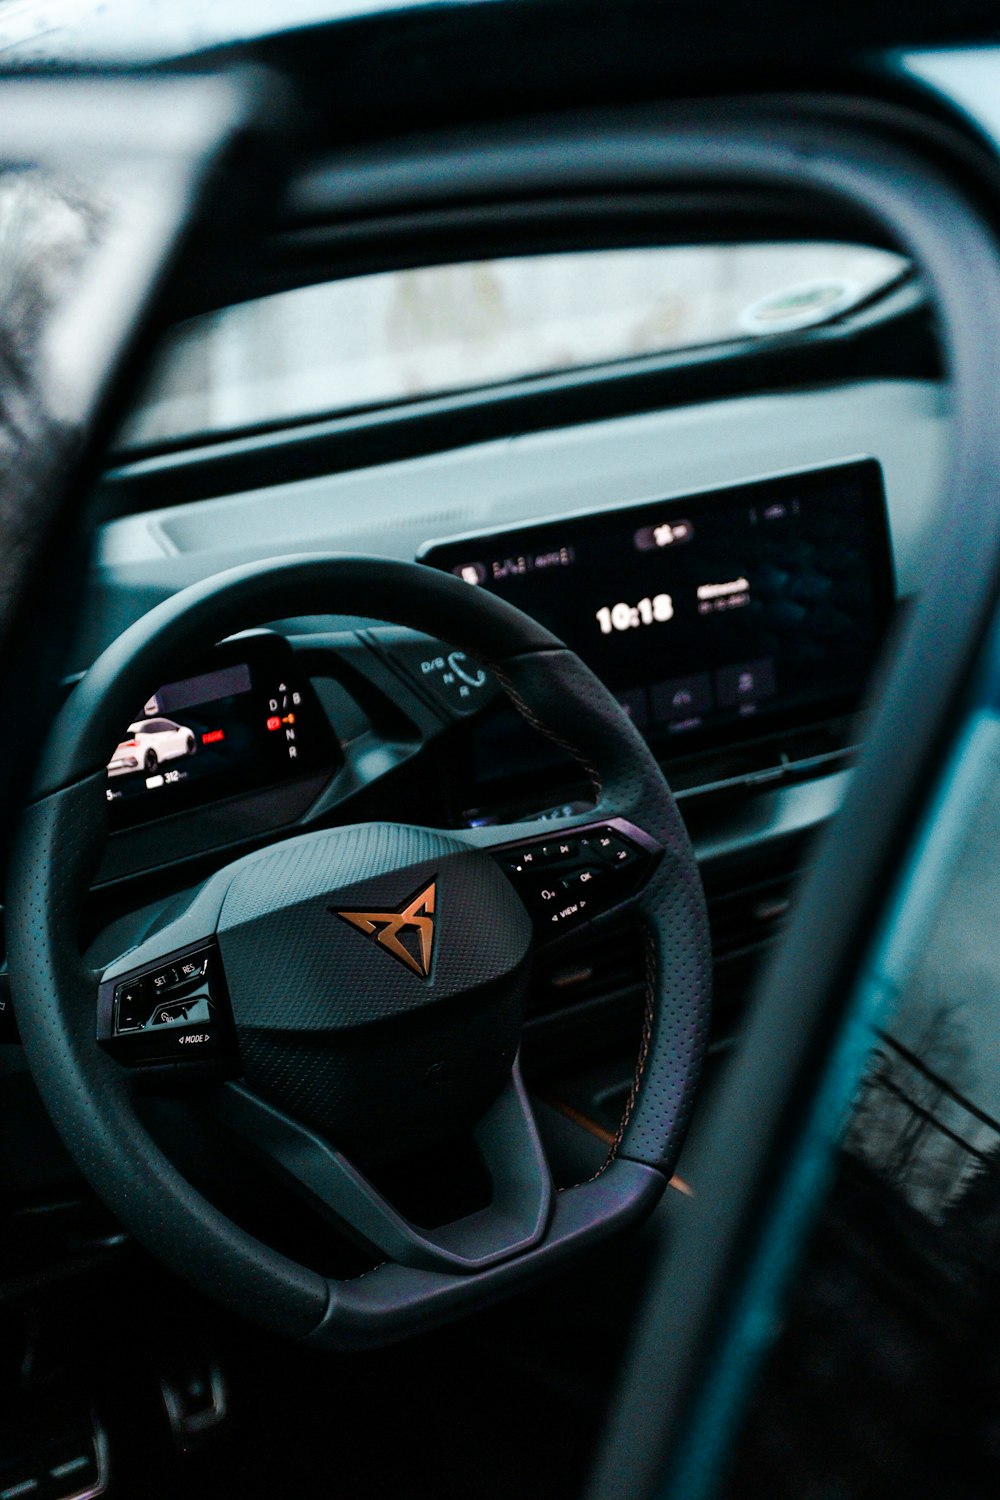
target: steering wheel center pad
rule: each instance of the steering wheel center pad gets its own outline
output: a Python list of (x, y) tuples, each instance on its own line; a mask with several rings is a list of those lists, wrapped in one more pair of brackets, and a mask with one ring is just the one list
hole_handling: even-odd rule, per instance
[(368, 823), (294, 838), (231, 865), (217, 930), (238, 1025), (332, 1034), (429, 1012), (445, 1002), (492, 987), (524, 968), (531, 947), (532, 925), (522, 903), (494, 860), (439, 831), (414, 826)]
[(238, 860), (208, 881), (183, 912), (125, 956), (125, 967), (140, 967), (145, 956), (176, 950), (215, 934), (221, 952), (245, 1078), (258, 1092), (368, 1165), (451, 1134), (476, 1120), (500, 1092), (516, 1056), (530, 968), (533, 925), (514, 889), (493, 860), (447, 834), (421, 827), (371, 823), (307, 834)]

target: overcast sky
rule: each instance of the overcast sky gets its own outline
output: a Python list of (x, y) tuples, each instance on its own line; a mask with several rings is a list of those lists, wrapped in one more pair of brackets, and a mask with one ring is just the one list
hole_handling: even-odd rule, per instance
[[(413, 7), (428, 0), (343, 0), (0, 0), (0, 58), (4, 63), (59, 60), (139, 60), (190, 53), (223, 43), (295, 28), (342, 17)], [(486, 0), (462, 0), (462, 3), (490, 3)]]

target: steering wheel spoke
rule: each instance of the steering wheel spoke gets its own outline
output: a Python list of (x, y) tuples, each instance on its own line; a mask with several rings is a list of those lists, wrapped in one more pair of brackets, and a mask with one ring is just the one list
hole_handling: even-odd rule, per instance
[(476, 1273), (529, 1250), (543, 1238), (552, 1212), (553, 1190), (548, 1166), (517, 1064), (500, 1094), (474, 1128), (474, 1136), (493, 1187), (490, 1206), (433, 1231), (422, 1230), (403, 1217), (347, 1156), (318, 1135), (241, 1084), (226, 1083), (204, 1101), (214, 1117), (246, 1141), (323, 1214), (400, 1266), (460, 1274)]

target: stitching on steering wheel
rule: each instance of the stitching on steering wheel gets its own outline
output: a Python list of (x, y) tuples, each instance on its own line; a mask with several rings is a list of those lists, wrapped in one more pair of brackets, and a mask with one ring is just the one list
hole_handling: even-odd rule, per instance
[[(607, 1157), (590, 1181), (595, 1180), (614, 1160), (620, 1148), (639, 1094), (651, 1048), (656, 990), (656, 955), (652, 932), (647, 924), (643, 924), (645, 955), (645, 1000), (641, 1041), (632, 1083), (626, 1103)], [(602, 791), (602, 784), (597, 770), (578, 750), (549, 728), (523, 700), (504, 670), (492, 662), (487, 664), (497, 677), (510, 700), (529, 724), (569, 753), (586, 772), (596, 799), (599, 803)]]
[(632, 1085), (608, 1158), (609, 1162), (614, 1159), (620, 1147), (634, 1108), (642, 1082), (651, 1046), (655, 1003), (656, 958), (655, 945), (651, 929), (644, 922), (643, 927), (645, 954), (645, 1003), (641, 1043)]
[(613, 1163), (621, 1146), (642, 1082), (650, 1050), (655, 1009), (655, 982), (656, 974), (655, 949), (651, 929), (644, 923), (643, 928), (645, 948), (645, 999), (642, 1036), (631, 1088), (617, 1129), (605, 1159), (593, 1174), (580, 1185), (585, 1185), (598, 1179)]
[(500, 682), (506, 695), (528, 723), (554, 743), (567, 752), (584, 770), (589, 780), (596, 802), (600, 801), (603, 789), (599, 773), (579, 750), (547, 726), (523, 700), (505, 671), (493, 662), (486, 663)]

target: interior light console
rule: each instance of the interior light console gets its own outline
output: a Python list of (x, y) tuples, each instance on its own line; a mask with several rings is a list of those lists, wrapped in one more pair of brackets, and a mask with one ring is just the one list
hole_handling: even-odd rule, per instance
[(601, 676), (645, 735), (668, 757), (855, 710), (895, 600), (894, 579), (881, 469), (876, 460), (864, 458), (697, 493), (426, 544), (419, 558), (506, 598), (551, 628)]

